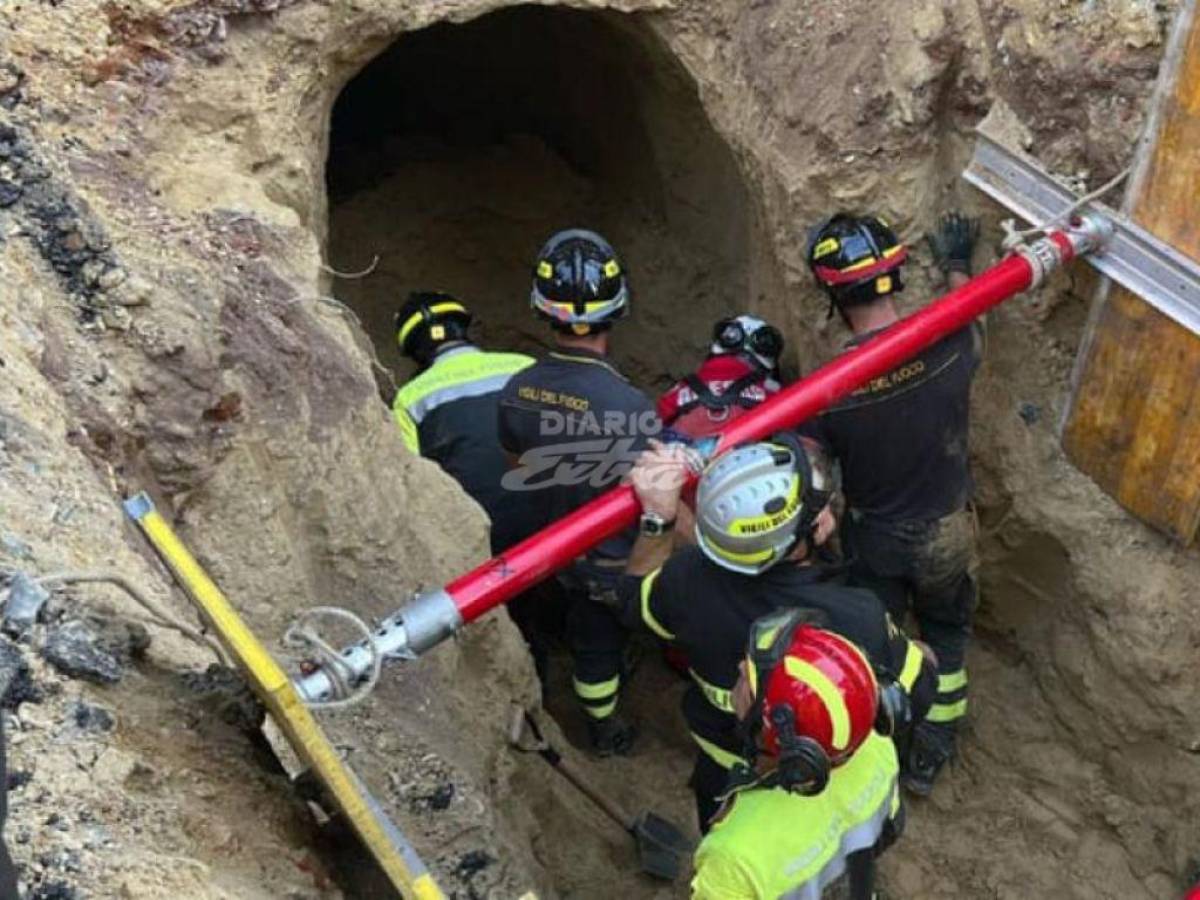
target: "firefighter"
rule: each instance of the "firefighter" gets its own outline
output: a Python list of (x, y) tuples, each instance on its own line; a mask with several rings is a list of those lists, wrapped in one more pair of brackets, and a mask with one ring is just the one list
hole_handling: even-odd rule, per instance
[(393, 414), (408, 449), (438, 463), (487, 512), (492, 523), (492, 548), (496, 553), (525, 535), (519, 510), (500, 485), (508, 466), (497, 438), (499, 392), (515, 373), (533, 364), (533, 359), (522, 354), (484, 351), (468, 340), (467, 332), (473, 316), (461, 302), (447, 293), (414, 291), (396, 315), (397, 338), (402, 354), (417, 363), (417, 374), (399, 389), (393, 403)]
[(851, 900), (873, 898), (874, 857), (895, 839), (888, 829), (899, 809), (898, 762), (894, 744), (886, 738), (891, 726), (888, 709), (868, 660), (850, 640), (806, 623), (796, 610), (755, 621), (731, 699), (754, 762), (739, 768), (731, 782), (723, 807), (696, 853), (692, 893), (694, 900), (769, 900), (782, 897), (819, 900), (823, 889), (848, 869)]
[(778, 364), (784, 343), (780, 331), (758, 317), (744, 314), (721, 319), (714, 325), (709, 354), (697, 371), (681, 380), (660, 397), (657, 407), (663, 426), (678, 434), (693, 438), (717, 433), (731, 421), (779, 391)]
[[(921, 638), (934, 650), (940, 665), (937, 696), (926, 722), (914, 731), (912, 747), (903, 760), (905, 787), (926, 796), (943, 766), (954, 754), (957, 729), (967, 709), (965, 654), (976, 599), (974, 519), (968, 505), (973, 488), (968, 463), (969, 392), (981, 356), (982, 326), (974, 323), (949, 336), (891, 372), (869, 383), (807, 424), (803, 430), (819, 439), (839, 460), (848, 509), (842, 535), (853, 582), (876, 591), (898, 623), (912, 610)], [(892, 298), (903, 288), (902, 268), (908, 251), (881, 219), (838, 214), (817, 228), (807, 254), (813, 273), (853, 334), (848, 346), (858, 346), (900, 319)], [(951, 288), (965, 283), (970, 277), (970, 261), (978, 235), (978, 223), (955, 213), (945, 217), (929, 241)]]
[[(648, 398), (622, 375), (608, 357), (611, 326), (629, 314), (630, 296), (625, 273), (611, 245), (597, 233), (581, 229), (556, 232), (540, 250), (534, 268), (531, 307), (551, 327), (555, 348), (507, 383), (500, 400), (500, 440), (513, 465), (504, 484), (532, 500), (546, 525), (561, 518), (616, 484), (661, 426)], [(592, 747), (600, 755), (629, 753), (636, 729), (616, 712), (627, 633), (609, 607), (594, 601), (610, 589), (622, 572), (635, 535), (628, 532), (601, 543), (559, 577), (567, 596), (565, 631), (574, 666), (573, 689), (587, 717)]]
[(890, 691), (904, 696), (912, 721), (923, 716), (932, 698), (936, 677), (934, 663), (890, 622), (878, 598), (869, 591), (843, 585), (838, 568), (821, 561), (821, 547), (836, 528), (830, 505), (832, 477), (815, 446), (786, 433), (772, 441), (738, 447), (720, 456), (705, 469), (696, 491), (695, 544), (672, 552), (671, 542), (660, 535), (680, 510), (681, 467), (686, 465), (681, 446), (657, 444), (639, 460), (630, 477), (642, 505), (642, 530), (614, 599), (628, 625), (638, 624), (681, 648), (689, 658), (692, 683), (683, 697), (683, 713), (698, 749), (691, 779), (700, 827), (704, 831), (719, 807), (718, 798), (732, 770), (741, 760), (742, 746), (732, 704), (732, 693), (751, 623), (763, 616), (784, 609), (798, 609), (863, 649)]

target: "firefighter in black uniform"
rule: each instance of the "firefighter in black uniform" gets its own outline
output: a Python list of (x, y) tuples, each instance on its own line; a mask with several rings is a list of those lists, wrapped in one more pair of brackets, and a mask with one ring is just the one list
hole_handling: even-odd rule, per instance
[[(499, 438), (513, 465), (503, 484), (528, 499), (546, 526), (617, 484), (646, 446), (646, 439), (661, 429), (651, 401), (622, 375), (607, 358), (609, 331), (613, 323), (629, 314), (629, 292), (624, 271), (611, 246), (595, 232), (575, 228), (554, 234), (538, 253), (530, 302), (536, 314), (553, 327), (555, 348), (533, 365), (514, 376), (501, 393)], [(628, 753), (636, 732), (616, 711), (623, 657), (628, 635), (610, 608), (599, 601), (622, 573), (636, 533), (630, 532), (604, 542), (559, 576), (567, 595), (566, 638), (574, 660), (574, 691), (586, 713), (593, 747), (601, 755)]]
[(493, 553), (499, 552), (527, 535), (530, 529), (521, 519), (521, 508), (500, 485), (508, 466), (497, 438), (499, 392), (512, 376), (535, 361), (521, 354), (483, 351), (468, 340), (467, 333), (473, 316), (453, 295), (437, 292), (413, 292), (396, 315), (397, 340), (403, 355), (416, 361), (418, 373), (399, 389), (393, 403), (393, 414), (408, 449), (440, 464), (490, 516)]
[[(982, 325), (975, 323), (949, 336), (891, 372), (869, 383), (801, 428), (829, 448), (840, 463), (848, 511), (842, 534), (853, 582), (876, 591), (898, 623), (911, 608), (921, 636), (939, 660), (938, 694), (925, 723), (914, 730), (912, 746), (903, 762), (905, 785), (917, 794), (928, 795), (941, 768), (953, 756), (957, 728), (967, 708), (965, 654), (976, 597), (974, 519), (968, 505), (972, 491), (968, 462), (969, 391), (981, 357)], [(808, 254), (810, 267), (853, 334), (851, 348), (871, 338), (900, 319), (891, 297), (903, 288), (901, 277), (906, 250), (890, 227), (877, 218), (838, 214), (814, 231)], [(971, 255), (978, 236), (978, 223), (955, 213), (944, 218), (929, 243), (952, 288), (969, 280)]]
[(802, 609), (810, 622), (844, 636), (864, 651), (896, 702), (897, 718), (920, 719), (932, 698), (937, 674), (932, 660), (891, 623), (877, 597), (869, 591), (847, 587), (838, 576), (838, 569), (822, 562), (820, 547), (836, 527), (830, 507), (831, 475), (816, 449), (791, 435), (781, 435), (775, 442), (752, 444), (729, 451), (707, 466), (696, 493), (695, 544), (671, 553), (670, 529), (678, 511), (682, 451), (676, 446), (657, 446), (642, 457), (631, 476), (643, 508), (641, 533), (614, 598), (626, 623), (638, 624), (683, 649), (689, 659), (692, 682), (683, 699), (683, 713), (699, 749), (691, 779), (701, 829), (706, 829), (732, 771), (744, 758), (743, 736), (739, 733), (731, 696), (753, 621), (785, 609)]

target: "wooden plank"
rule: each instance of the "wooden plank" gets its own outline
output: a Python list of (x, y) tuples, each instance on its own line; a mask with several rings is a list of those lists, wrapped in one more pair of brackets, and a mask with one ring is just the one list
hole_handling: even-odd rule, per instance
[[(1063, 445), (1069, 459), (1135, 515), (1186, 544), (1194, 541), (1200, 526), (1200, 338), (1155, 310), (1131, 292), (1106, 282), (1100, 290), (1076, 371), (1074, 392), (1063, 430)], [(1192, 0), (1181, 7), (1174, 37), (1164, 62), (1149, 124), (1124, 209), (1130, 218), (1182, 252), (1200, 260), (1200, 24)]]

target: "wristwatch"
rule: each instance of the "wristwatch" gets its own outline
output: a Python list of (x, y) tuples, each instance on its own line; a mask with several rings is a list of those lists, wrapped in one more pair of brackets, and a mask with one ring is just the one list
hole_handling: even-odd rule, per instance
[(640, 534), (651, 537), (663, 536), (672, 530), (675, 524), (675, 519), (668, 520), (657, 513), (648, 511), (643, 511), (640, 518), (639, 525)]

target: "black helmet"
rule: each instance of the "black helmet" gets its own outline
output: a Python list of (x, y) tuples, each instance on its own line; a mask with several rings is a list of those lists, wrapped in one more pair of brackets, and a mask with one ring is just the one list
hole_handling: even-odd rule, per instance
[(629, 295), (623, 270), (610, 244), (597, 233), (582, 229), (569, 229), (554, 234), (540, 250), (535, 267), (531, 295), (531, 306), (538, 315), (548, 320), (557, 329), (583, 335), (607, 328), (614, 321), (628, 314)]
[(907, 248), (901, 244), (894, 231), (881, 219), (871, 216), (860, 217), (840, 212), (813, 230), (809, 242), (807, 256), (810, 267), (835, 304), (841, 308), (870, 302), (903, 289), (900, 270), (907, 257)]
[(441, 345), (450, 341), (465, 340), (468, 327), (472, 320), (472, 314), (454, 296), (443, 292), (422, 291), (410, 293), (409, 298), (397, 313), (395, 322), (397, 339), (402, 354), (415, 360), (421, 365), (427, 365)]

